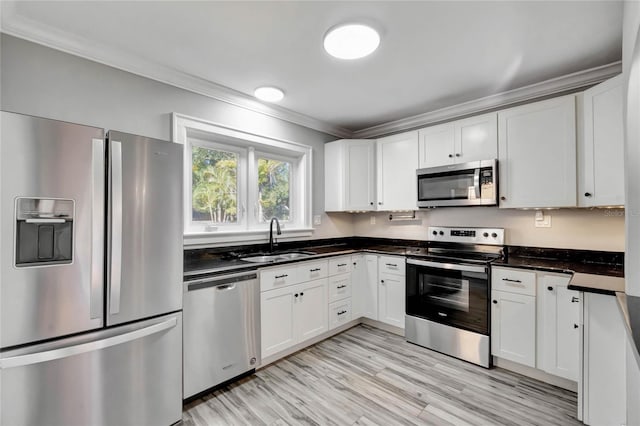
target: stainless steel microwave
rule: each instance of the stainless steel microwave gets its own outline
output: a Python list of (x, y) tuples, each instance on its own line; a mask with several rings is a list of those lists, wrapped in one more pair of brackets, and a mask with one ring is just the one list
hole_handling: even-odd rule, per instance
[(420, 169), (416, 170), (418, 199), (417, 204), (420, 208), (447, 206), (472, 206), (479, 205), (486, 206), (497, 205), (497, 160), (491, 160), (477, 161), (459, 164)]

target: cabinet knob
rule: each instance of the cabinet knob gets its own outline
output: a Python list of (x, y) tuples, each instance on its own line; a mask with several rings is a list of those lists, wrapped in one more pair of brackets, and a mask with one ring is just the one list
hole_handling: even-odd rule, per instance
[(449, 158), (453, 158), (453, 155), (451, 154), (448, 155)]
[(378, 205), (382, 205), (383, 203), (382, 202), (378, 202)]
[(383, 285), (385, 281), (383, 280), (381, 280), (381, 282)]
[(584, 195), (586, 197), (591, 197), (592, 195), (591, 193), (587, 192), (585, 192)]
[(301, 298), (304, 294), (302, 291), (300, 294)]
[(462, 155), (460, 153), (456, 153), (455, 155), (456, 157), (460, 157)]
[(506, 197), (505, 196), (501, 196), (500, 198), (502, 201), (506, 201)]
[(496, 304), (499, 302), (496, 300), (491, 301), (494, 303), (492, 304)]
[(549, 291), (553, 291), (554, 288), (552, 286), (548, 286), (547, 289)]
[(578, 324), (574, 324), (574, 329), (578, 328), (580, 326)]
[(574, 303), (579, 303), (580, 299), (577, 297), (572, 297), (571, 302)]
[(295, 296), (294, 297), (296, 298), (300, 295), (297, 293), (293, 295)]
[(370, 205), (372, 206), (375, 204), (372, 202), (370, 202)]

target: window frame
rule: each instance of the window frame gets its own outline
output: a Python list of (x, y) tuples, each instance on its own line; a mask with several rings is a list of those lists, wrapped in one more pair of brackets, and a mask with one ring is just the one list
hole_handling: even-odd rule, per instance
[[(173, 112), (172, 117), (172, 142), (183, 144), (184, 150), (184, 244), (191, 246), (220, 246), (238, 243), (263, 242), (268, 238), (269, 222), (259, 223), (256, 209), (258, 200), (257, 157), (290, 162), (292, 166), (290, 182), (290, 188), (293, 222), (285, 222), (280, 239), (308, 237), (312, 235), (313, 229), (311, 225), (312, 207), (312, 147), (300, 143), (260, 134), (251, 133), (235, 128)], [(244, 204), (243, 225), (232, 226), (226, 225), (207, 230), (201, 225), (194, 224), (192, 218), (192, 146), (246, 153), (243, 172), (244, 181), (241, 189), (239, 181), (239, 215), (242, 202)], [(239, 158), (238, 181), (241, 179), (240, 163), (243, 161)], [(241, 190), (244, 195), (240, 198)]]

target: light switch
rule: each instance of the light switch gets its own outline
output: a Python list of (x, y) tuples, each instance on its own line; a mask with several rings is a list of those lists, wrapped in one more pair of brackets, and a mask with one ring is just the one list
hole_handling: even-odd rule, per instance
[(321, 215), (314, 215), (313, 218), (313, 225), (321, 225)]
[(375, 225), (376, 223), (376, 218), (373, 214), (370, 218), (370, 223), (371, 225)]

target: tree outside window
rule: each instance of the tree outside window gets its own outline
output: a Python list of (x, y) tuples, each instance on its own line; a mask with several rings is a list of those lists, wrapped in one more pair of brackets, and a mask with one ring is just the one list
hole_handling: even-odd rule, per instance
[(192, 153), (192, 221), (206, 221), (218, 224), (236, 223), (238, 219), (238, 185), (237, 181), (238, 165), (238, 155), (235, 153), (193, 146)]
[(259, 222), (268, 222), (273, 216), (284, 222), (291, 220), (291, 163), (267, 158), (258, 158), (257, 164), (258, 170), (258, 180), (259, 206), (258, 216)]

